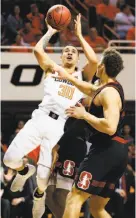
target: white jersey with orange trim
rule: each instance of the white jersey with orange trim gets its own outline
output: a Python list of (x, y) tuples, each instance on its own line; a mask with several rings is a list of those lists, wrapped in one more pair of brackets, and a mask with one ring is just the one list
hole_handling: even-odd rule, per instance
[[(34, 110), (32, 114), (32, 118), (29, 120), (27, 122), (14, 139), (10, 145), (6, 153), (6, 161), (7, 165), (14, 169), (21, 167), (23, 157), (35, 149), (40, 145), (40, 152), (39, 157), (37, 174), (37, 178), (49, 178), (51, 165), (52, 163), (52, 149), (58, 142), (62, 136), (64, 132), (64, 127), (67, 116), (66, 117), (65, 110), (70, 107), (74, 105), (82, 98), (83, 94), (71, 83), (69, 81), (56, 78), (53, 77), (53, 74), (48, 74), (44, 81), (44, 96), (43, 100), (39, 106), (39, 109)], [(72, 74), (79, 79), (82, 80), (82, 72), (76, 72)], [(49, 170), (49, 174), (48, 171), (44, 169), (48, 168)], [(41, 189), (43, 191), (43, 183)], [(59, 75), (56, 72), (55, 75)]]
[[(57, 71), (55, 74), (48, 74), (44, 81), (44, 97), (42, 101), (39, 105), (39, 109), (46, 112), (51, 111), (57, 114), (61, 117), (65, 119), (67, 117), (65, 113), (65, 110), (71, 106), (73, 106), (83, 97), (83, 93), (78, 90), (71, 82), (65, 79), (55, 78), (55, 76), (59, 76), (58, 75)], [(82, 73), (81, 71), (77, 71), (71, 74), (80, 80), (84, 79), (82, 77)]]

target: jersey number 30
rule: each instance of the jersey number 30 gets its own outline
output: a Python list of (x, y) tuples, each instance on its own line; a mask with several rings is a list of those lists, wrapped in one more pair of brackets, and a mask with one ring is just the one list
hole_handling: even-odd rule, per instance
[(61, 84), (59, 88), (62, 90), (58, 91), (58, 95), (62, 96), (63, 97), (67, 98), (71, 100), (73, 97), (73, 96), (75, 89), (76, 88), (65, 85)]

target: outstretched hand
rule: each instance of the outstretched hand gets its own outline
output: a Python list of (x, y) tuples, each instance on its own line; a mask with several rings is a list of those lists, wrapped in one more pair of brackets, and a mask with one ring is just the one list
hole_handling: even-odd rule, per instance
[(81, 20), (81, 14), (78, 14), (75, 20), (74, 19), (75, 25), (75, 33), (78, 38), (82, 33)]
[(84, 107), (81, 103), (77, 103), (77, 106), (73, 106), (67, 109), (66, 108), (66, 113), (69, 117), (73, 117), (79, 119), (84, 119), (84, 115), (86, 112), (85, 108)]

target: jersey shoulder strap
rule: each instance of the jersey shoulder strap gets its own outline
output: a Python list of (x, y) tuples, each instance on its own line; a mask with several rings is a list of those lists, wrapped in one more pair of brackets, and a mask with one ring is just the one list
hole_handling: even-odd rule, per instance
[(122, 110), (124, 110), (125, 101), (124, 98), (124, 93), (123, 89), (121, 85), (118, 81), (114, 81), (116, 82), (111, 82), (107, 84), (102, 87), (98, 88), (93, 97), (92, 102), (95, 98), (103, 89), (107, 87), (111, 87), (115, 88), (118, 92), (120, 96), (122, 103)]
[(78, 79), (83, 80), (83, 76), (81, 71), (75, 71), (72, 75)]

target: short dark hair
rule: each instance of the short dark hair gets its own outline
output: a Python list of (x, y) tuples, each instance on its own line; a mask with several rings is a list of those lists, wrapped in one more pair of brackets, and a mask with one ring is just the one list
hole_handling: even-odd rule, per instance
[(104, 64), (106, 72), (107, 75), (112, 78), (116, 77), (124, 67), (123, 65), (123, 61), (121, 56), (119, 52), (112, 48), (109, 48), (105, 50), (103, 54), (103, 56), (102, 63)]

